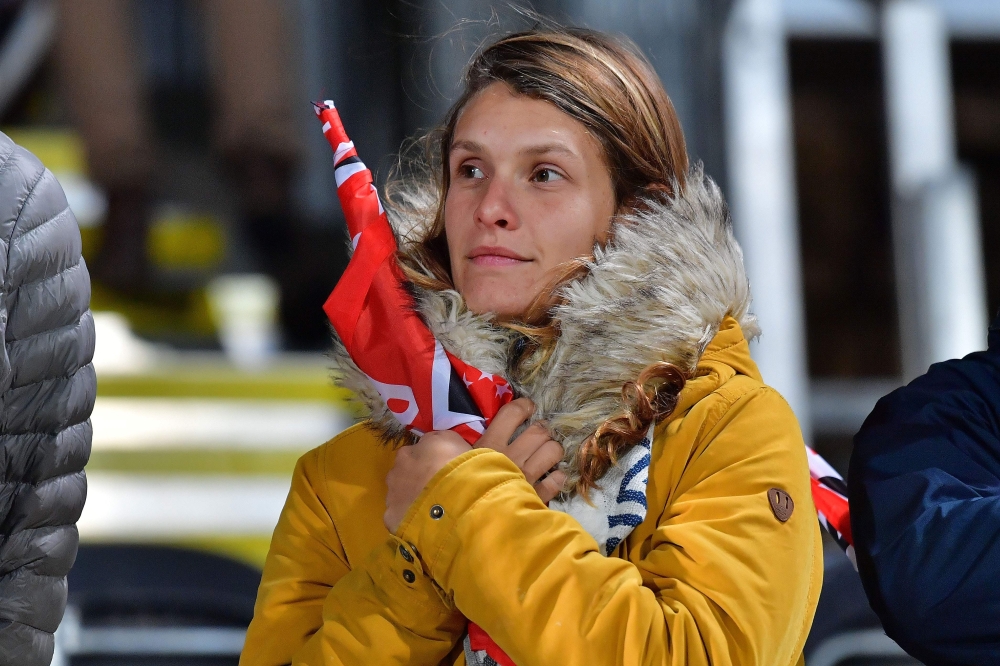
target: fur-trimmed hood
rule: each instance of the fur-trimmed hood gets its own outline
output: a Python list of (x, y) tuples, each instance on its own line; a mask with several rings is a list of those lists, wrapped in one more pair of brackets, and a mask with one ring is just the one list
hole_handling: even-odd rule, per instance
[[(690, 172), (683, 193), (666, 200), (650, 200), (637, 212), (616, 220), (610, 242), (596, 249), (587, 274), (561, 288), (564, 302), (552, 311), (562, 333), (552, 352), (527, 379), (509, 375), (509, 361), (518, 334), (468, 310), (458, 292), (415, 289), (417, 311), (446, 350), (482, 371), (507, 377), (519, 395), (530, 397), (536, 405), (535, 419), (544, 421), (565, 449), (570, 488), (574, 485), (578, 449), (602, 422), (622, 409), (622, 384), (636, 379), (645, 366), (664, 360), (693, 375), (699, 359), (727, 315), (737, 320), (747, 337), (758, 335), (756, 320), (749, 310), (751, 297), (741, 251), (733, 235), (728, 211), (718, 186), (697, 167)], [(389, 440), (403, 434), (402, 428), (367, 377), (356, 367), (335, 335), (332, 355), (336, 383), (352, 391), (372, 424)], [(389, 216), (402, 248), (420, 238), (433, 218), (435, 193), (414, 189), (400, 194)]]

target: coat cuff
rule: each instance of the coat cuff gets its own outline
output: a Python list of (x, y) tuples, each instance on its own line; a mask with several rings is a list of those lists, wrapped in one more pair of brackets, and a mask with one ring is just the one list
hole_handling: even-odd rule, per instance
[[(395, 533), (400, 539), (413, 547), (422, 563), (425, 571), (437, 582), (447, 580), (460, 546), (460, 526), (474, 506), (499, 487), (511, 483), (523, 483), (526, 491), (536, 498), (541, 508), (545, 508), (517, 466), (506, 456), (491, 449), (474, 449), (452, 460), (434, 476), (411, 506)], [(448, 597), (449, 606), (454, 602)]]
[(393, 534), (372, 551), (363, 565), (375, 585), (376, 593), (385, 605), (389, 616), (397, 619), (401, 624), (417, 610), (425, 620), (431, 620), (431, 624), (448, 624), (449, 617), (455, 612), (454, 605), (448, 601), (419, 559), (413, 546)]

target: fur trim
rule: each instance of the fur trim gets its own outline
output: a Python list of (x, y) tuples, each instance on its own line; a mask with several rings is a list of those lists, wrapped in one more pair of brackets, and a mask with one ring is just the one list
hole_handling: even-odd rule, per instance
[[(536, 405), (535, 420), (543, 420), (565, 449), (569, 487), (575, 487), (578, 449), (601, 423), (622, 409), (621, 388), (626, 381), (634, 380), (649, 364), (666, 360), (691, 374), (727, 314), (737, 319), (748, 338), (759, 334), (756, 319), (750, 312), (750, 288), (727, 209), (719, 188), (698, 166), (691, 171), (682, 194), (666, 200), (649, 200), (639, 211), (615, 221), (612, 238), (604, 248), (597, 248), (587, 274), (563, 287), (565, 302), (552, 312), (562, 332), (550, 357), (526, 380), (508, 376), (518, 394), (530, 397)], [(463, 360), (487, 372), (507, 375), (508, 359), (516, 334), (468, 311), (456, 291), (435, 292), (416, 289), (416, 308), (444, 347)], [(336, 338), (333, 357), (337, 383), (355, 392), (376, 428), (389, 440), (406, 435), (365, 376), (349, 358)], [(403, 245), (416, 240), (433, 220), (434, 193), (415, 189), (404, 194), (403, 203), (389, 218)]]

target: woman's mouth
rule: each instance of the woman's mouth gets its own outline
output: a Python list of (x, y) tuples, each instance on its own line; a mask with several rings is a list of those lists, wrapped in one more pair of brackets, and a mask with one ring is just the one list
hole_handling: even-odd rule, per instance
[(472, 263), (479, 266), (499, 267), (517, 265), (527, 262), (529, 259), (509, 249), (497, 246), (480, 246), (471, 251), (468, 256)]

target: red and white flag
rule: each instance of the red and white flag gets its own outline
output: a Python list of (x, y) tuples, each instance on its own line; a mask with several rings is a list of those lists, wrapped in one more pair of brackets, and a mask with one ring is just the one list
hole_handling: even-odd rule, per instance
[(323, 308), (353, 360), (374, 384), (388, 407), (405, 427), (418, 435), (434, 430), (455, 430), (471, 444), (477, 440), (500, 407), (514, 398), (507, 380), (477, 370), (446, 352), (417, 314), (411, 297), (403, 286), (403, 277), (396, 259), (397, 244), (374, 185), (371, 172), (359, 158), (353, 143), (348, 137), (332, 100), (314, 104), (325, 136), (333, 149), (338, 196), (343, 209), (354, 251), (348, 266)]

